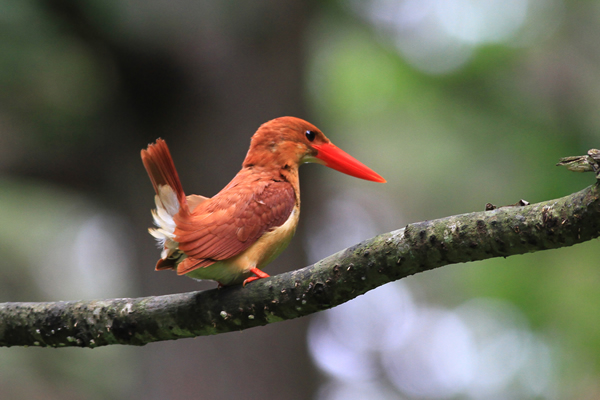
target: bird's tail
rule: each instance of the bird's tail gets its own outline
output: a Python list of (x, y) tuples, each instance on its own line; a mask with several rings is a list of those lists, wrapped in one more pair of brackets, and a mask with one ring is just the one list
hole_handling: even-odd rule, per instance
[(147, 149), (141, 151), (141, 155), (142, 161), (151, 180), (157, 195), (161, 196), (161, 187), (168, 186), (175, 195), (179, 204), (186, 204), (185, 195), (177, 172), (166, 142), (162, 139), (157, 139), (156, 143), (149, 145)]
[(182, 208), (184, 212), (188, 212), (188, 205), (183, 189), (168, 148), (164, 140), (158, 139), (155, 144), (150, 144), (147, 149), (141, 151), (141, 158), (156, 192), (155, 201), (157, 210), (152, 210), (154, 222), (157, 227), (149, 229), (150, 234), (156, 238), (163, 250), (156, 269), (172, 269), (175, 259), (179, 259), (181, 255), (177, 248), (179, 244), (175, 239), (175, 225), (174, 217)]

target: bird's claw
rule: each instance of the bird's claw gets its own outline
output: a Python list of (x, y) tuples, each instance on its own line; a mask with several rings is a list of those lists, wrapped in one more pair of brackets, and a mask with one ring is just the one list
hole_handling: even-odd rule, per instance
[(244, 286), (248, 283), (256, 280), (265, 278), (270, 277), (267, 273), (264, 272), (257, 268), (253, 268), (249, 270), (257, 276), (252, 276), (244, 280), (243, 285)]

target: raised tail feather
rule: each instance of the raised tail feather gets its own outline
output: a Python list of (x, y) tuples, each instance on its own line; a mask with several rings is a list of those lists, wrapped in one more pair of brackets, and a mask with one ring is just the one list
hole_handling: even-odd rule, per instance
[(155, 144), (150, 144), (147, 149), (141, 151), (141, 158), (156, 192), (155, 201), (157, 209), (152, 211), (154, 222), (157, 228), (149, 228), (150, 234), (156, 238), (162, 250), (161, 257), (156, 266), (156, 270), (167, 269), (174, 269), (180, 260), (186, 256), (177, 249), (179, 244), (175, 239), (175, 226), (174, 217), (182, 207), (187, 211), (188, 207), (186, 198), (171, 156), (165, 141), (158, 138)]
[(157, 195), (161, 196), (161, 186), (169, 186), (175, 194), (180, 205), (187, 204), (182, 186), (177, 172), (170, 153), (166, 143), (163, 139), (157, 139), (156, 144), (150, 144), (147, 149), (141, 151), (141, 155), (142, 161), (151, 180)]
[(147, 149), (141, 151), (141, 158), (153, 185), (156, 193), (155, 199), (156, 209), (152, 211), (154, 223), (157, 228), (149, 228), (150, 234), (156, 238), (162, 251), (161, 256), (156, 265), (156, 270), (177, 269), (179, 274), (183, 274), (192, 269), (196, 268), (198, 264), (206, 265), (213, 264), (211, 262), (187, 259), (184, 253), (180, 249), (174, 233), (176, 226), (175, 215), (182, 211), (186, 213), (193, 212), (196, 207), (208, 199), (203, 196), (195, 195), (185, 196), (184, 192), (168, 148), (165, 141), (158, 138), (155, 144), (150, 144)]

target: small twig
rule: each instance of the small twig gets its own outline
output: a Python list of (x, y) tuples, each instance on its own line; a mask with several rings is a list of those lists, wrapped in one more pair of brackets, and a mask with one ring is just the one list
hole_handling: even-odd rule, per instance
[(506, 207), (520, 207), (530, 205), (530, 202), (527, 201), (523, 199), (521, 199), (516, 203), (511, 205), (507, 205), (498, 207), (491, 203), (486, 203), (485, 208), (486, 211), (494, 210), (494, 209)]
[(596, 149), (590, 149), (586, 155), (580, 156), (573, 156), (561, 158), (557, 166), (565, 166), (570, 170), (576, 172), (596, 172), (596, 178), (600, 180), (600, 150)]

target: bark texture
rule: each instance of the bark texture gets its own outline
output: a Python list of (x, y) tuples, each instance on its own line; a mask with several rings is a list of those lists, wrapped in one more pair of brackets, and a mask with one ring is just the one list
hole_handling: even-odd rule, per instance
[(581, 191), (562, 198), (525, 206), (502, 207), (491, 211), (476, 212), (410, 224), (399, 230), (380, 235), (337, 253), (308, 267), (253, 282), (245, 287), (238, 286), (212, 290), (153, 297), (40, 303), (0, 303), (0, 346), (96, 347), (113, 344), (144, 345), (151, 342), (216, 334), (239, 330), (304, 316), (336, 306), (386, 283), (420, 272), (451, 264), (508, 256), (573, 245), (600, 237), (600, 189), (597, 183)]

